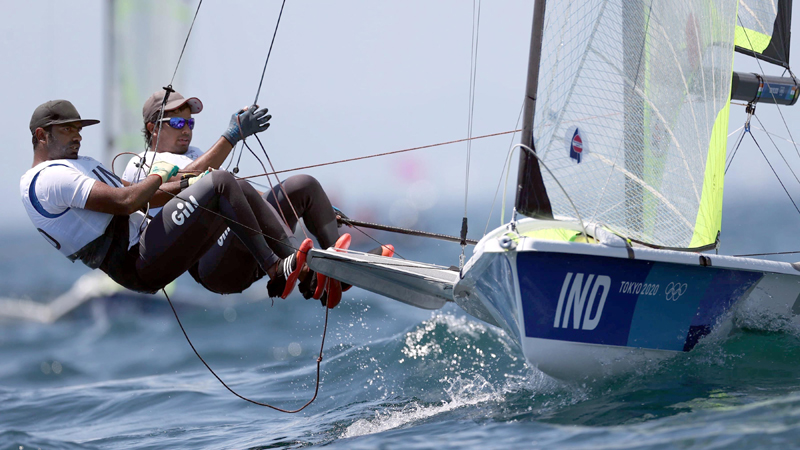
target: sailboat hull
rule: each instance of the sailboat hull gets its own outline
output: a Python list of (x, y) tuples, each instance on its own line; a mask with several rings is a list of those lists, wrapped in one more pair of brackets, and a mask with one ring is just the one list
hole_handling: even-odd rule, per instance
[[(642, 362), (667, 358), (693, 349), (704, 337), (728, 323), (734, 311), (744, 309), (796, 322), (800, 311), (800, 273), (791, 264), (714, 255), (645, 249), (633, 249), (623, 246), (537, 240), (515, 232), (513, 245), (509, 245), (509, 230), (502, 227), (482, 240), (454, 291), (455, 301), (471, 314), (503, 328), (518, 343), (529, 362), (551, 376), (565, 380), (616, 374), (641, 367)], [(535, 221), (524, 225), (537, 227), (552, 226)]]

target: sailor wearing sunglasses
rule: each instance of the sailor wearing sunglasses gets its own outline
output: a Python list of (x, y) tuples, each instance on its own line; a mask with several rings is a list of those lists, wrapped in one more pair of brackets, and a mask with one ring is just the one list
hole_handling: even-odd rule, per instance
[[(151, 149), (157, 147), (156, 151), (144, 152), (130, 161), (123, 175), (123, 179), (136, 183), (146, 172), (141, 168), (155, 161), (164, 161), (177, 165), (183, 171), (203, 171), (210, 168), (217, 169), (223, 164), (239, 137), (223, 135), (206, 153), (191, 145), (194, 122), (192, 115), (202, 111), (202, 102), (196, 97), (186, 98), (176, 92), (171, 94), (160, 123), (159, 118), (165, 92), (161, 90), (154, 93), (145, 103), (143, 110), (145, 144)], [(298, 244), (292, 232), (298, 224), (293, 209), (324, 248), (333, 247), (340, 236), (335, 212), (325, 192), (317, 180), (307, 175), (298, 175), (284, 179), (282, 188), (276, 186), (273, 192), (260, 194), (246, 181), (238, 182), (253, 210), (263, 210), (267, 226), (261, 229), (269, 237), (267, 243), (279, 258), (290, 258)], [(266, 274), (259, 266), (246, 247), (226, 229), (217, 239), (217, 243), (189, 271), (196, 280), (210, 291), (223, 294), (242, 292)], [(285, 297), (288, 285), (293, 285), (292, 274), (280, 268), (277, 274), (268, 284), (268, 295)], [(299, 277), (301, 293), (308, 299), (315, 294), (318, 279), (306, 265), (294, 278)], [(323, 303), (331, 307), (337, 304), (341, 296), (339, 288), (324, 294)]]

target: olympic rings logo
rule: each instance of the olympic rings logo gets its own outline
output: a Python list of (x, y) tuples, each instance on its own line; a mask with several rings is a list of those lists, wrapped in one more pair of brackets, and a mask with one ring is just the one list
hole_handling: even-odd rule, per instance
[(680, 283), (670, 282), (667, 287), (665, 291), (666, 299), (668, 301), (676, 301), (685, 293), (689, 286), (685, 283)]

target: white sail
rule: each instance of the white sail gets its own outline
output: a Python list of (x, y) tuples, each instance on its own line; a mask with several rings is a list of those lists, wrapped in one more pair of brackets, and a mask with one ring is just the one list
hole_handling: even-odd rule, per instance
[[(724, 158), (737, 6), (736, 0), (670, 0), (664, 1), (582, 0), (547, 3), (534, 126), (534, 142), (538, 155), (559, 180), (585, 220), (602, 223), (625, 236), (664, 246), (685, 247), (714, 243), (721, 219), (722, 177), (720, 158)], [(574, 209), (554, 180), (545, 174), (545, 183), (556, 215), (576, 217)]]

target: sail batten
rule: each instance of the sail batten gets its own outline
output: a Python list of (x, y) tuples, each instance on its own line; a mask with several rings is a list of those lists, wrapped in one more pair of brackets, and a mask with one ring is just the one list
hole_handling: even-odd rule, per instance
[(724, 155), (727, 134), (719, 131), (727, 121), (736, 26), (737, 0), (565, 0), (548, 3), (545, 15), (537, 96), (533, 124), (533, 143), (539, 156), (564, 187), (565, 195), (548, 174), (543, 177), (555, 215), (575, 217), (570, 198), (583, 218), (604, 223), (609, 228), (634, 239), (667, 247), (698, 247), (715, 243), (721, 222), (721, 165), (716, 162)]

